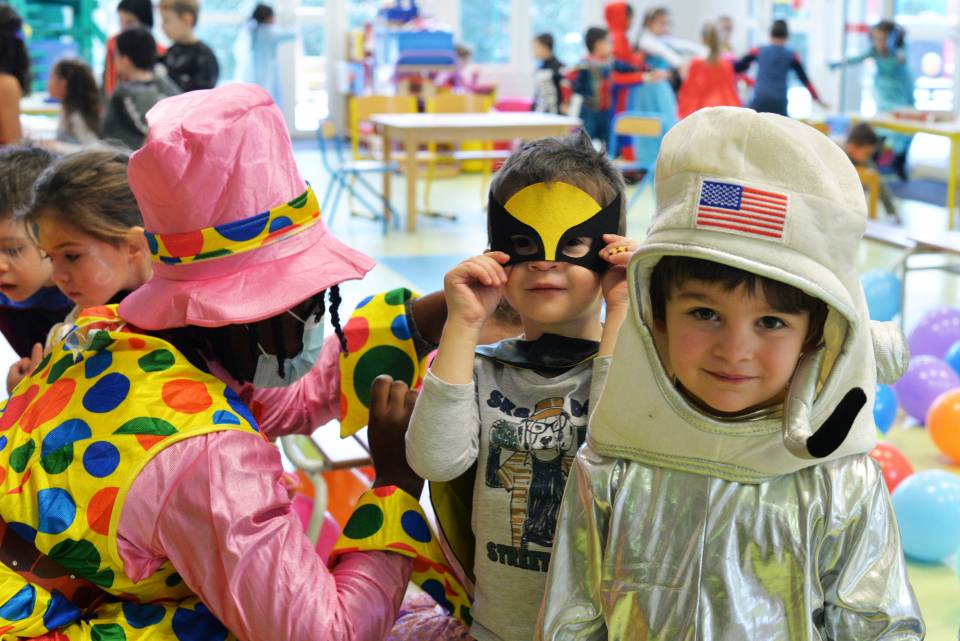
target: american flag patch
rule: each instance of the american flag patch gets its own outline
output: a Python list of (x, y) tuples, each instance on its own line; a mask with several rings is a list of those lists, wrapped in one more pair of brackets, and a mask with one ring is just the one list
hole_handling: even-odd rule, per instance
[(787, 211), (788, 199), (786, 195), (765, 190), (761, 190), (735, 184), (704, 180), (701, 186), (696, 225), (768, 238), (782, 239)]

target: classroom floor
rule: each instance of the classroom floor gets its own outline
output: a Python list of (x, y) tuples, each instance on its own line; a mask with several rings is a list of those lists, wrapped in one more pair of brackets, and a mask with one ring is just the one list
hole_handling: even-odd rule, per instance
[[(464, 258), (484, 250), (486, 239), (486, 226), (481, 197), (481, 178), (474, 173), (434, 181), (431, 208), (458, 215), (456, 221), (420, 216), (416, 235), (393, 231), (383, 237), (379, 224), (349, 215), (347, 202), (342, 198), (332, 229), (341, 240), (377, 259), (377, 265), (362, 283), (345, 284), (343, 288), (345, 310), (368, 293), (405, 285), (423, 293), (441, 288), (444, 272)], [(927, 638), (933, 640), (957, 639), (960, 626), (960, 586), (955, 557), (942, 564), (909, 563), (909, 572), (928, 627)], [(914, 272), (907, 281), (906, 328), (911, 328), (926, 311), (941, 306), (960, 305), (960, 281), (948, 272), (933, 270)], [(902, 450), (918, 470), (939, 466), (960, 474), (960, 466), (951, 466), (936, 450), (923, 429), (908, 426), (901, 416), (887, 438)], [(941, 231), (948, 227), (944, 208), (904, 200), (902, 212), (905, 226), (914, 230)], [(628, 214), (628, 233), (638, 239), (643, 237), (653, 210), (652, 191), (648, 187)], [(898, 258), (898, 251), (864, 241), (859, 258), (862, 270), (893, 267)], [(297, 143), (298, 161), (304, 176), (320, 189), (327, 185), (316, 154), (309, 145)], [(395, 176), (392, 185), (394, 205), (404, 204), (405, 180)], [(422, 199), (422, 181), (417, 195)]]

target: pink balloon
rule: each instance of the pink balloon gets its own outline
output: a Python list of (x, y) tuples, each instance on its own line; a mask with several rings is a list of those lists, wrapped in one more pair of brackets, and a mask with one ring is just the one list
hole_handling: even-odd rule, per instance
[(907, 371), (894, 387), (900, 406), (912, 417), (922, 424), (925, 420), (928, 409), (939, 395), (950, 390), (960, 387), (960, 377), (949, 365), (939, 358), (929, 355), (912, 356)]
[(909, 338), (910, 351), (911, 357), (927, 354), (943, 359), (952, 345), (960, 339), (960, 309), (952, 308), (940, 308), (927, 313), (910, 333)]

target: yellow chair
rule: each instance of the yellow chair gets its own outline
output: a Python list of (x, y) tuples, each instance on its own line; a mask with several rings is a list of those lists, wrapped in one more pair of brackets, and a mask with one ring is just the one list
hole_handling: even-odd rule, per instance
[(375, 114), (390, 114), (417, 113), (417, 102), (415, 96), (394, 96), (372, 95), (352, 97), (349, 102), (349, 127), (353, 157), (354, 160), (368, 159), (375, 156), (372, 152), (365, 155), (361, 153), (360, 147), (361, 139), (365, 140), (370, 148), (373, 148), (373, 136), (363, 136), (360, 131), (361, 124), (368, 122), (370, 117)]
[[(429, 215), (446, 215), (431, 211), (429, 203), (432, 181), (435, 176), (437, 161), (457, 162), (468, 161), (479, 161), (482, 173), (481, 188), (481, 200), (485, 198), (487, 185), (491, 176), (493, 160), (508, 158), (510, 152), (506, 150), (494, 150), (492, 141), (464, 142), (460, 148), (448, 153), (438, 153), (436, 143), (429, 143), (428, 150), (430, 151), (425, 181), (423, 210)], [(493, 105), (493, 97), (474, 94), (443, 93), (430, 97), (426, 102), (426, 113), (488, 113)]]
[[(616, 168), (622, 172), (634, 171), (643, 172), (639, 180), (634, 184), (633, 193), (627, 204), (628, 212), (642, 192), (645, 183), (653, 183), (655, 168), (661, 142), (666, 130), (661, 115), (652, 112), (626, 111), (615, 115), (611, 125), (608, 153)], [(632, 138), (634, 160), (626, 160), (620, 157), (620, 136)]]
[(875, 221), (877, 214), (878, 203), (880, 188), (880, 174), (875, 170), (868, 167), (856, 167), (861, 183), (867, 192), (868, 218)]

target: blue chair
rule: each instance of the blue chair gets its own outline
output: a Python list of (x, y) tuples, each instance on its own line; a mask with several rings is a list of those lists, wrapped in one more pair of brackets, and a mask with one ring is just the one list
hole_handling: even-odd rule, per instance
[[(611, 125), (608, 152), (618, 169), (622, 171), (644, 171), (645, 175), (634, 185), (634, 191), (627, 204), (627, 212), (631, 208), (642, 191), (645, 183), (653, 180), (656, 161), (662, 139), (667, 130), (663, 118), (660, 114), (650, 112), (626, 111), (615, 115)], [(620, 158), (619, 136), (629, 136), (633, 141), (635, 160), (624, 160)]]
[[(387, 164), (378, 160), (368, 159), (355, 160), (346, 158), (343, 148), (343, 142), (331, 120), (326, 119), (321, 122), (317, 132), (317, 140), (322, 163), (330, 178), (321, 202), (321, 212), (328, 211), (327, 225), (332, 225), (341, 194), (345, 191), (368, 211), (370, 219), (381, 222), (384, 235), (388, 229), (388, 220), (383, 215), (384, 206), (389, 213), (389, 218), (400, 224), (397, 213), (381, 192), (374, 187), (364, 176), (369, 175), (381, 175), (394, 171), (396, 167), (393, 163)], [(326, 207), (332, 196), (332, 203), (329, 211)]]

